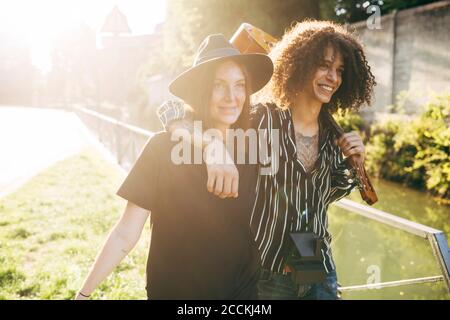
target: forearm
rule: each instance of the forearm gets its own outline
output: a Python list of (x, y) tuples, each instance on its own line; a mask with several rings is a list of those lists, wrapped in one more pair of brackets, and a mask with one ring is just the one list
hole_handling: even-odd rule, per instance
[(134, 247), (137, 241), (138, 240), (127, 238), (121, 235), (120, 226), (119, 224), (114, 227), (107, 239), (90, 270), (80, 291), (85, 295), (90, 295), (95, 289), (114, 269), (122, 260)]
[(202, 150), (204, 159), (207, 165), (208, 176), (207, 187), (208, 191), (213, 192), (222, 198), (231, 197), (237, 197), (239, 176), (238, 171), (223, 141), (222, 133), (216, 129), (211, 129), (204, 131), (199, 121), (195, 122), (191, 117), (191, 113), (186, 109), (182, 102), (169, 100), (162, 104), (158, 109), (158, 116), (167, 131), (171, 133), (171, 140), (176, 141), (181, 139), (189, 143), (194, 145), (194, 147)]

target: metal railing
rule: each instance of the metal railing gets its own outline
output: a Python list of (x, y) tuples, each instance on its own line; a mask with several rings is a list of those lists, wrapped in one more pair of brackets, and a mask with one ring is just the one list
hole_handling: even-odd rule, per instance
[[(354, 213), (415, 235), (428, 240), (441, 270), (442, 275), (427, 277), (394, 281), (342, 287), (338, 287), (340, 292), (397, 286), (444, 281), (448, 292), (450, 293), (450, 282), (449, 278), (450, 262), (450, 253), (445, 234), (441, 231), (382, 211), (347, 199), (343, 199), (333, 204)], [(153, 133), (144, 129), (124, 123), (83, 107), (73, 107), (75, 112), (85, 124), (89, 128), (96, 134), (98, 138), (115, 156), (118, 162), (124, 169), (128, 170), (137, 158), (140, 151), (148, 139)]]
[(74, 106), (72, 109), (86, 126), (88, 128), (96, 135), (98, 139), (115, 157), (119, 165), (126, 170), (130, 169), (130, 168), (136, 160), (139, 154), (146, 142), (154, 133), (138, 127), (130, 125), (92, 110), (78, 106)]
[(439, 265), (442, 275), (429, 277), (402, 280), (389, 282), (361, 285), (344, 287), (340, 287), (341, 292), (367, 289), (407, 285), (411, 284), (431, 282), (444, 281), (448, 292), (450, 293), (450, 283), (449, 279), (450, 263), (450, 253), (445, 234), (441, 231), (385, 212), (374, 208), (363, 205), (347, 199), (343, 199), (333, 204), (349, 211), (390, 226), (407, 232), (428, 240), (434, 255)]

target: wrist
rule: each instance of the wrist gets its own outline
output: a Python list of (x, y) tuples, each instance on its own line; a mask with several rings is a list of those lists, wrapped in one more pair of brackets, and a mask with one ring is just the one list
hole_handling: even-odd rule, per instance
[(82, 292), (83, 291), (78, 291), (78, 294), (83, 297), (88, 298), (92, 295), (91, 294), (87, 294)]
[(211, 136), (207, 134), (204, 134), (202, 137), (202, 149), (206, 151), (207, 147), (213, 144), (213, 142), (215, 139)]
[(226, 146), (222, 140), (214, 137), (213, 136), (211, 141), (203, 150), (203, 154), (206, 165), (235, 165), (233, 159), (228, 150)]

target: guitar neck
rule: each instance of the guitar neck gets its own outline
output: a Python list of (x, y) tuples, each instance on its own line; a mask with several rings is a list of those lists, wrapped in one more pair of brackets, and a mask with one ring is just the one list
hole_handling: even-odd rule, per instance
[[(369, 178), (366, 172), (364, 165), (359, 158), (354, 156), (350, 156), (350, 165), (355, 169), (359, 179), (360, 183), (360, 192), (362, 197), (365, 202), (371, 205), (378, 201), (378, 198)], [(339, 125), (331, 114), (327, 111), (325, 111), (323, 116), (325, 119), (326, 123), (331, 129), (337, 138), (341, 137), (344, 133), (344, 131)]]

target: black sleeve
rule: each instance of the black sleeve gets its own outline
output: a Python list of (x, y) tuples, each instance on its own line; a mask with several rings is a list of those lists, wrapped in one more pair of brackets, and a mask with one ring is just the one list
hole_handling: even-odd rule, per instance
[(274, 150), (277, 145), (272, 143), (272, 139), (281, 139), (273, 134), (277, 133), (272, 129), (278, 129), (278, 134), (280, 134), (280, 125), (278, 121), (279, 117), (277, 113), (278, 108), (273, 104), (258, 104), (252, 107), (251, 116), (252, 127), (259, 131), (257, 132), (258, 140), (258, 162), (268, 175), (268, 172), (276, 173), (275, 168), (277, 168), (274, 161), (279, 161), (279, 155), (275, 154), (281, 150)]
[(157, 197), (159, 164), (158, 151), (156, 140), (157, 136), (154, 136), (147, 141), (138, 158), (120, 187), (117, 192), (117, 195), (135, 204), (144, 209), (150, 210), (154, 209)]
[(276, 107), (272, 104), (257, 104), (253, 106), (252, 107), (250, 113), (251, 127), (257, 129), (269, 129), (270, 123), (269, 125), (269, 120)]

